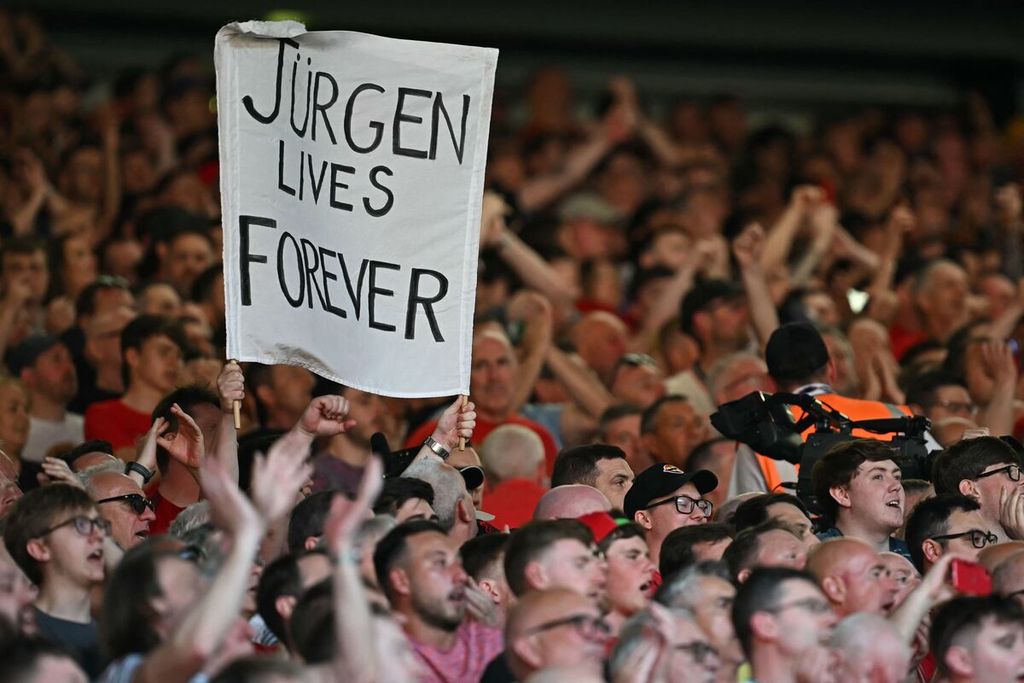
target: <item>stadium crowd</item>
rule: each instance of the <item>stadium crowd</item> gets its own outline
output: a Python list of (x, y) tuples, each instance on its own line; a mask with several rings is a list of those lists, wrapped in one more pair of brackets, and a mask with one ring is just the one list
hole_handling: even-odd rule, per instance
[[(131, 69), (110, 83), (93, 82), (28, 13), (0, 10), (0, 529), (0, 680), (14, 683), (244, 681), (668, 683), (983, 682), (1024, 681), (1024, 533), (1022, 331), (1024, 123), (996, 124), (983, 98), (968, 92), (957, 109), (860, 108), (821, 116), (811, 131), (751, 126), (739, 97), (679, 98), (655, 119), (628, 78), (613, 77), (596, 103), (579, 103), (561, 70), (542, 68), (518, 91), (495, 99), (486, 176), (470, 397), (397, 400), (326, 382), (298, 366), (226, 363), (216, 119), (209, 56), (176, 56), (158, 70)], [(858, 431), (836, 441), (811, 468), (770, 457), (712, 427), (712, 413), (756, 391), (795, 393), (859, 421), (922, 415), (931, 421), (912, 463), (889, 432)], [(233, 426), (234, 402), (242, 402), (242, 429)]]

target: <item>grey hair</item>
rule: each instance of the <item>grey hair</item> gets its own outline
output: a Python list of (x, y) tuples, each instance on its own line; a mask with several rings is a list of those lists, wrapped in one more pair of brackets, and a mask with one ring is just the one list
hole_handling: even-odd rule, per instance
[(656, 594), (654, 599), (659, 603), (673, 609), (692, 609), (703, 596), (698, 591), (700, 581), (707, 577), (717, 577), (731, 583), (731, 577), (725, 564), (718, 561), (703, 561), (685, 568), (667, 578)]
[[(614, 681), (631, 662), (631, 656), (650, 636), (651, 632), (656, 629), (656, 622), (650, 610), (641, 610), (628, 619), (621, 628), (618, 639), (608, 660), (608, 669)], [(673, 608), (669, 610), (674, 617), (694, 620), (694, 613), (687, 609)]]
[(875, 650), (880, 641), (890, 641), (900, 646), (909, 657), (909, 646), (901, 640), (897, 630), (890, 621), (878, 615), (864, 612), (857, 612), (844, 618), (836, 624), (830, 637), (830, 647), (842, 652), (845, 660), (852, 661), (863, 658)]
[(398, 524), (393, 516), (385, 514), (380, 514), (363, 521), (356, 532), (353, 545), (358, 547), (369, 541), (373, 541), (374, 545), (385, 535)]
[(210, 521), (209, 502), (204, 500), (189, 505), (178, 515), (172, 523), (169, 529), (170, 535), (179, 538), (184, 538), (186, 534), (194, 529), (206, 524)]
[(430, 458), (425, 458), (413, 462), (403, 473), (401, 477), (414, 478), (424, 481), (432, 486), (434, 493), (434, 500), (433, 507), (438, 517), (438, 523), (447, 532), (454, 528), (456, 521), (456, 506), (459, 501), (468, 499), (468, 495), (463, 477), (454, 467)]
[(93, 477), (99, 474), (110, 472), (124, 474), (124, 464), (120, 461), (110, 461), (91, 466), (75, 474), (88, 494), (95, 499), (96, 497), (96, 491), (93, 485)]

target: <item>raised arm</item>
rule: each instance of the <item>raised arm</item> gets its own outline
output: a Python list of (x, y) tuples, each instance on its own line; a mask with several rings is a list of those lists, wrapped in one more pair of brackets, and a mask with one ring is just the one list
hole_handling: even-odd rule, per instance
[(789, 203), (777, 222), (772, 226), (766, 237), (762, 255), (762, 263), (766, 271), (773, 272), (778, 269), (785, 269), (793, 241), (800, 229), (809, 211), (824, 200), (824, 191), (816, 186), (804, 185), (794, 189)]
[[(449, 453), (459, 447), (461, 441), (468, 441), (471, 437), (476, 424), (475, 404), (460, 395), (441, 415), (431, 437), (438, 444)], [(424, 444), (414, 457), (414, 462), (426, 458), (432, 458), (440, 460), (440, 456)]]
[(732, 247), (733, 253), (739, 265), (741, 279), (747, 298), (751, 321), (759, 340), (760, 347), (763, 351), (771, 335), (779, 325), (779, 320), (762, 265), (762, 257), (765, 238), (763, 229), (756, 223), (751, 223), (733, 240)]
[(564, 167), (555, 173), (528, 180), (517, 195), (518, 204), (523, 211), (532, 212), (543, 208), (560, 198), (566, 193), (585, 180), (590, 173), (611, 149), (616, 142), (608, 133), (606, 127), (602, 126), (595, 131), (587, 141), (569, 151)]
[(359, 569), (360, 561), (354, 539), (359, 524), (366, 518), (382, 486), (382, 465), (378, 457), (372, 456), (366, 465), (356, 498), (353, 502), (340, 495), (334, 497), (324, 528), (324, 536), (334, 566), (333, 579), (334, 620), (337, 649), (333, 664), (337, 679), (357, 683), (373, 683), (389, 679), (378, 672), (389, 670), (387, 663), (378, 660), (379, 647), (375, 649), (373, 619)]
[(222, 412), (214, 452), (214, 456), (220, 460), (237, 481), (239, 473), (237, 432), (234, 426), (233, 405), (235, 400), (240, 401), (244, 399), (244, 377), (240, 367), (235, 361), (229, 361), (223, 367), (218, 377), (217, 384)]
[(507, 308), (509, 321), (521, 321), (525, 323), (525, 327), (520, 344), (520, 357), (517, 371), (515, 391), (510, 410), (517, 413), (529, 399), (543, 366), (546, 354), (551, 346), (554, 321), (551, 306), (545, 297), (535, 292), (526, 291), (517, 293)]

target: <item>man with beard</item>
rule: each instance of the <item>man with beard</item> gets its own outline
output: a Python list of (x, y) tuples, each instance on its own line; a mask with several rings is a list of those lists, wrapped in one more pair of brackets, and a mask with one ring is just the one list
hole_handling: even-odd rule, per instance
[(417, 520), (397, 526), (378, 543), (374, 553), (374, 563), (378, 581), (394, 612), (399, 615), (414, 651), (423, 666), (421, 681), (443, 683), (479, 680), (488, 662), (503, 649), (502, 635), (499, 630), (467, 618), (467, 576), (459, 560), (457, 543), (448, 536), (440, 526), (430, 521)]
[(28, 437), (22, 452), (22, 459), (39, 463), (54, 447), (62, 444), (72, 446), (84, 440), (83, 416), (67, 412), (67, 406), (77, 392), (77, 377), (75, 367), (69, 350), (58, 338), (51, 336), (31, 336), (12, 350), (10, 363), (12, 374), (24, 382), (30, 393), (30, 424)]

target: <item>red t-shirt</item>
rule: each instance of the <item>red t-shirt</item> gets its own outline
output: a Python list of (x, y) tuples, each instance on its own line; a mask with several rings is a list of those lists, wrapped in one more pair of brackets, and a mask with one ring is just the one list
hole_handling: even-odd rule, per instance
[(84, 434), (86, 440), (105, 440), (111, 443), (115, 451), (125, 447), (135, 447), (141, 437), (147, 433), (152, 424), (151, 415), (133, 409), (118, 399), (93, 403), (86, 411), (84, 422)]
[[(514, 424), (526, 427), (535, 432), (541, 439), (544, 445), (547, 475), (551, 474), (554, 461), (558, 453), (558, 449), (553, 438), (548, 430), (540, 424), (517, 415), (513, 415), (501, 422), (496, 422), (485, 419), (478, 414), (472, 440), (477, 444), (481, 444), (494, 429), (503, 424)], [(409, 448), (421, 445), (426, 438), (431, 435), (437, 425), (437, 420), (430, 420), (422, 425), (412, 433), (406, 442), (405, 447)]]
[(155, 509), (154, 513), (156, 518), (150, 523), (150, 536), (168, 533), (171, 525), (178, 515), (182, 512), (184, 508), (178, 506), (161, 496), (158, 491), (153, 491), (150, 496), (155, 505)]
[(546, 491), (546, 489), (531, 481), (523, 479), (516, 479), (499, 483), (493, 490), (485, 494), (482, 507), (496, 518), (489, 523), (502, 530), (506, 525), (511, 529), (517, 529), (531, 520), (537, 504)]

